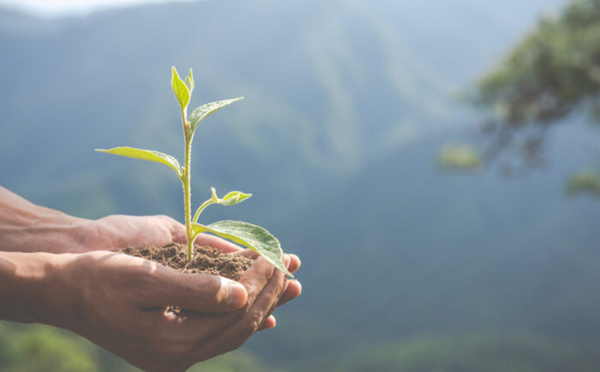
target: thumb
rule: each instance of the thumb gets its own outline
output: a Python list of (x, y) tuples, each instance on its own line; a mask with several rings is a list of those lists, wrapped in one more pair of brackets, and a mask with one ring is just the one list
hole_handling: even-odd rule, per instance
[(155, 274), (156, 280), (153, 297), (147, 299), (151, 306), (165, 307), (170, 306), (178, 306), (184, 309), (207, 313), (215, 313), (232, 311), (242, 308), (248, 300), (248, 294), (244, 286), (240, 283), (220, 276), (208, 274), (183, 274), (165, 267), (159, 267)]

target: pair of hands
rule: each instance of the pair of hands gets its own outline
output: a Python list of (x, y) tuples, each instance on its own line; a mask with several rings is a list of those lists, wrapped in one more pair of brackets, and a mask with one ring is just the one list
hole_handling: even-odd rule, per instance
[[(87, 337), (92, 341), (146, 371), (183, 371), (195, 363), (237, 348), (257, 331), (275, 327), (275, 318), (271, 315), (276, 307), (298, 296), (301, 290), (298, 282), (289, 280), (264, 259), (258, 258), (239, 283), (218, 276), (181, 274), (165, 267), (137, 258), (101, 251), (79, 254), (72, 264), (74, 278), (85, 278), (80, 287), (84, 295), (80, 302), (87, 311), (85, 315), (72, 330)], [(87, 246), (94, 250), (133, 245), (150, 245), (161, 246), (171, 241), (185, 241), (185, 231), (182, 225), (165, 216), (144, 217), (110, 216), (90, 224)], [(215, 237), (206, 235), (198, 238), (200, 244), (210, 245), (227, 253), (250, 255), (250, 251), (240, 250), (237, 246)], [(295, 272), (300, 264), (298, 257), (290, 255), (286, 259), (290, 271)], [(186, 310), (177, 317), (164, 311), (169, 305), (177, 305)]]
[[(87, 278), (82, 285), (86, 294), (83, 299), (89, 318), (80, 323), (81, 329), (73, 329), (103, 347), (147, 371), (183, 371), (195, 363), (237, 348), (257, 331), (274, 327), (276, 322), (272, 314), (276, 307), (298, 296), (302, 289), (297, 281), (289, 280), (264, 259), (259, 257), (238, 283), (218, 276), (181, 274), (164, 266), (151, 263), (145, 260), (124, 255), (98, 251), (79, 255), (74, 264), (76, 278)], [(110, 216), (94, 222), (92, 228), (97, 230), (96, 241), (90, 241), (88, 246), (100, 249), (110, 246), (123, 246), (138, 244), (160, 246), (171, 241), (184, 241), (185, 231), (182, 225), (165, 216), (144, 217)], [(199, 244), (209, 245), (231, 254), (251, 255), (251, 251), (241, 250), (236, 246), (214, 236), (204, 235), (198, 238)], [(297, 256), (287, 255), (286, 259), (289, 271), (294, 272), (301, 266)], [(165, 313), (165, 308), (175, 304), (186, 310), (178, 316)], [(109, 333), (97, 332), (97, 329), (114, 330)], [(136, 238), (128, 243), (128, 233)]]
[[(30, 266), (34, 255), (43, 262), (39, 276), (44, 276), (43, 293), (45, 309), (40, 309), (30, 320), (51, 324), (74, 331), (145, 371), (184, 371), (195, 363), (237, 348), (256, 332), (276, 326), (272, 313), (276, 307), (297, 297), (302, 289), (297, 281), (288, 279), (264, 259), (259, 257), (239, 282), (207, 274), (182, 274), (169, 268), (142, 259), (107, 251), (111, 249), (128, 246), (161, 246), (172, 241), (181, 242), (185, 241), (185, 227), (167, 216), (111, 216), (94, 221), (75, 218), (53, 210), (36, 206), (0, 188), (0, 251), (31, 252), (14, 254), (0, 252), (0, 261), (11, 263), (15, 275), (19, 274), (19, 264), (26, 254)], [(198, 238), (198, 244), (210, 245), (227, 253), (252, 256), (252, 253), (216, 237), (203, 235)], [(289, 271), (294, 272), (300, 267), (300, 261), (295, 255), (289, 255), (285, 258)], [(185, 309), (178, 315), (166, 312), (166, 308), (175, 305)], [(40, 253), (41, 249), (52, 253)]]

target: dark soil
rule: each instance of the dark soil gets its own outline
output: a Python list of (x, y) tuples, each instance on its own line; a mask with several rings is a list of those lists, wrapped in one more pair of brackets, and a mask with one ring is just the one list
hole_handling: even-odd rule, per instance
[(189, 262), (187, 258), (187, 245), (175, 243), (171, 243), (162, 247), (148, 247), (140, 249), (132, 248), (127, 248), (120, 250), (120, 252), (133, 256), (142, 258), (162, 264), (184, 273), (194, 274), (197, 273), (208, 273), (223, 276), (236, 281), (240, 279), (243, 274), (252, 264), (253, 260), (237, 255), (227, 254), (208, 246), (197, 247), (193, 261)]

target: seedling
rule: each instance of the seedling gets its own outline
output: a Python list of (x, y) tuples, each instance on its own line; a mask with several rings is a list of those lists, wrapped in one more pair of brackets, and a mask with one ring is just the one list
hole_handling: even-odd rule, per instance
[(108, 149), (95, 149), (98, 151), (121, 156), (152, 161), (166, 165), (175, 171), (183, 186), (185, 222), (187, 239), (187, 256), (189, 261), (193, 260), (194, 252), (194, 242), (199, 234), (208, 232), (229, 240), (246, 247), (261, 255), (277, 268), (290, 276), (293, 276), (285, 267), (282, 259), (283, 253), (279, 242), (275, 237), (262, 227), (242, 221), (225, 220), (206, 225), (199, 223), (198, 219), (206, 207), (213, 204), (219, 204), (225, 206), (235, 205), (249, 198), (251, 194), (235, 191), (230, 192), (221, 198), (218, 197), (215, 188), (211, 188), (211, 197), (200, 205), (192, 217), (191, 210), (191, 191), (190, 187), (191, 173), (191, 159), (192, 141), (196, 130), (201, 122), (210, 115), (224, 107), (244, 98), (243, 97), (213, 102), (200, 106), (192, 111), (191, 115), (187, 115), (188, 106), (194, 86), (194, 82), (191, 68), (186, 78), (182, 80), (173, 66), (171, 84), (180, 109), (184, 138), (184, 163), (182, 167), (175, 157), (157, 151), (128, 147), (119, 147)]

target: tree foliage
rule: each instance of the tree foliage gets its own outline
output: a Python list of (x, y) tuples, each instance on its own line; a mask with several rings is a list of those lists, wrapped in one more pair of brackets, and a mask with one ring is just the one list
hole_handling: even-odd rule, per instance
[(567, 194), (572, 196), (577, 194), (584, 193), (595, 197), (600, 199), (600, 174), (593, 170), (587, 169), (579, 172), (571, 177), (571, 178), (567, 184), (566, 189)]
[(486, 161), (495, 160), (506, 148), (513, 148), (526, 165), (537, 165), (541, 159), (543, 141), (548, 128), (575, 111), (586, 111), (592, 114), (596, 119), (600, 119), (600, 0), (574, 0), (556, 17), (547, 16), (541, 19), (536, 29), (522, 40), (499, 65), (480, 80), (472, 98), (478, 104), (484, 107), (491, 108), (495, 118), (484, 126), (485, 133), (491, 136), (492, 141), (484, 154)]
[(478, 151), (473, 147), (469, 145), (458, 145), (446, 144), (441, 150), (438, 159), (438, 164), (441, 169), (454, 170), (462, 172), (476, 172), (482, 167), (482, 160)]

